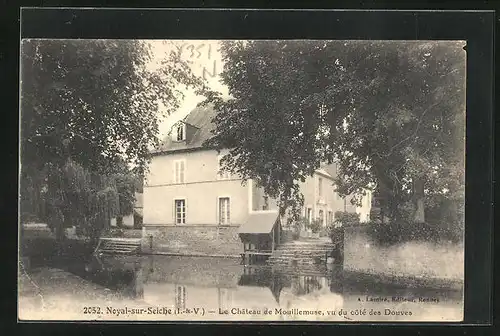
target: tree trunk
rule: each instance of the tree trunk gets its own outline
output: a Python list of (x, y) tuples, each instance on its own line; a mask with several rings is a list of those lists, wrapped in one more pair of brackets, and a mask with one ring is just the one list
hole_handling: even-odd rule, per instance
[(53, 229), (53, 231), (56, 237), (56, 241), (59, 243), (63, 241), (65, 237), (64, 226), (64, 216), (59, 208), (55, 207), (52, 212), (52, 214), (50, 217), (50, 221), (51, 221), (50, 225)]
[(413, 197), (415, 206), (414, 221), (416, 223), (425, 223), (425, 213), (424, 196), (425, 198), (424, 191), (424, 181), (420, 178), (418, 178), (414, 180), (413, 187)]
[(95, 246), (99, 240), (103, 229), (104, 221), (105, 219), (103, 215), (100, 211), (100, 209), (97, 209), (99, 212), (96, 216), (95, 220), (91, 224), (89, 232), (89, 237), (91, 244), (91, 245)]
[(65, 237), (66, 237), (65, 234), (64, 228), (62, 224), (58, 224), (55, 231), (56, 231), (56, 239), (59, 243), (60, 242), (64, 241)]
[(134, 213), (133, 217), (134, 219), (134, 229), (140, 229), (142, 227), (143, 223), (143, 218), (137, 214)]
[(122, 216), (118, 216), (117, 218), (116, 216), (116, 224), (118, 228), (123, 228), (123, 218)]
[(65, 217), (61, 208), (63, 206), (62, 202), (60, 202), (56, 200), (55, 204), (52, 204), (52, 209), (51, 214), (48, 219), (51, 223), (49, 224), (52, 229), (53, 227), (53, 231), (56, 237), (56, 240), (58, 243), (63, 241), (65, 237), (64, 226), (64, 221)]

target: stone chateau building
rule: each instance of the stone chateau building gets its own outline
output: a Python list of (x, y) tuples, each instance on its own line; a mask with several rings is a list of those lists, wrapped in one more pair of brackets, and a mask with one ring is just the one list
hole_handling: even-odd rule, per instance
[[(208, 139), (214, 126), (211, 121), (216, 112), (211, 107), (197, 107), (182, 120), (176, 123), (160, 148), (152, 153), (152, 159), (149, 172), (145, 179), (143, 201), (143, 224), (146, 230), (162, 237), (165, 246), (177, 245), (179, 249), (196, 249), (210, 240), (218, 243), (211, 252), (230, 253), (238, 253), (243, 246), (237, 235), (244, 226), (253, 226), (252, 230), (266, 229), (276, 221), (278, 214), (276, 201), (266, 196), (251, 180), (243, 185), (240, 177), (220, 172), (220, 160), (225, 153), (203, 148), (202, 143)], [(335, 212), (340, 211), (359, 212), (363, 221), (368, 216), (370, 200), (368, 196), (364, 207), (356, 208), (336, 193), (333, 184), (333, 178), (336, 173), (336, 166), (332, 164), (319, 169), (302, 184), (302, 192), (305, 198), (303, 216), (309, 220), (320, 219), (324, 226), (333, 221)]]

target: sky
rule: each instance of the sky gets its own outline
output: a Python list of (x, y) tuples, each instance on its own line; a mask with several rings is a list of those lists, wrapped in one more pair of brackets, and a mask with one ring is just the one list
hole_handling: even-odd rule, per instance
[[(223, 64), (220, 52), (218, 51), (219, 47), (218, 41), (214, 40), (155, 40), (150, 42), (152, 46), (153, 54), (153, 60), (151, 66), (153, 69), (158, 61), (159, 61), (175, 47), (181, 48), (181, 56), (191, 67), (194, 74), (205, 78), (210, 88), (221, 92), (224, 96), (228, 96), (228, 88), (220, 82), (220, 74), (223, 68)], [(178, 110), (165, 119), (161, 121), (159, 129), (160, 133), (160, 139), (163, 139), (168, 133), (174, 123), (182, 119), (191, 111), (195, 108), (197, 104), (203, 100), (204, 96), (197, 96), (192, 89), (186, 89), (183, 87), (179, 87), (186, 97), (182, 101)]]

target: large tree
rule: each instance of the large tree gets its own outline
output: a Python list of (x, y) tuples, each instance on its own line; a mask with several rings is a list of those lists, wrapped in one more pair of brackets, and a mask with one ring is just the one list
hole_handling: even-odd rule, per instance
[(354, 202), (358, 201), (367, 188), (376, 188), (387, 199), (388, 209), (393, 218), (401, 219), (403, 215), (402, 205), (411, 205), (411, 221), (421, 222), (425, 220), (425, 202), (435, 196), (463, 201), (465, 98), (465, 60), (464, 43), (455, 42), (303, 41), (246, 41), (242, 42), (224, 42), (221, 49), (225, 64), (222, 79), (229, 88), (231, 100), (211, 99), (220, 112), (215, 119), (216, 129), (213, 138), (206, 144), (218, 148), (231, 148), (230, 154), (225, 158), (227, 167), (245, 178), (255, 179), (270, 196), (279, 198), (283, 208), (291, 209), (295, 217), (302, 202), (297, 183), (311, 175), (322, 163), (337, 160), (340, 174), (337, 184), (338, 190), (343, 195), (355, 194)]
[[(45, 184), (48, 188), (47, 195), (51, 195), (48, 212), (54, 214), (51, 221), (60, 232), (64, 226), (56, 223), (68, 222), (69, 214), (62, 214), (63, 219), (59, 220), (61, 213), (61, 203), (67, 202), (56, 196), (62, 193), (68, 185), (60, 182), (71, 167), (78, 167), (80, 177), (89, 174), (91, 189), (95, 191), (97, 196), (106, 199), (101, 205), (113, 199), (107, 181), (112, 175), (120, 173), (124, 163), (128, 166), (135, 167), (137, 174), (141, 175), (147, 166), (149, 149), (158, 144), (158, 125), (161, 117), (160, 106), (165, 116), (178, 107), (183, 94), (178, 89), (180, 84), (203, 90), (203, 81), (193, 75), (188, 65), (180, 59), (179, 52), (173, 47), (165, 54), (160, 66), (152, 67), (152, 46), (145, 41), (123, 40), (22, 40), (21, 54), (21, 198), (25, 200), (24, 204), (29, 204), (27, 190), (36, 195), (35, 190), (41, 191), (40, 184)], [(76, 223), (79, 218), (71, 218)], [(34, 186), (33, 181), (41, 182)], [(32, 195), (31, 199), (40, 199)]]
[(134, 207), (136, 199), (137, 185), (137, 177), (130, 173), (124, 172), (125, 173), (114, 174), (114, 179), (118, 196), (119, 210), (117, 214), (116, 221), (117, 226), (122, 227), (123, 225), (123, 217), (128, 216), (133, 214)]
[(352, 88), (353, 94), (343, 93), (352, 100), (343, 103), (345, 113), (342, 120), (331, 118), (336, 123), (329, 142), (343, 144), (335, 153), (340, 160), (341, 169), (347, 175), (340, 187), (344, 192), (359, 192), (366, 183), (376, 183), (379, 191), (387, 200), (389, 215), (399, 219), (409, 214), (401, 208), (411, 207), (411, 217), (405, 219), (417, 222), (424, 222), (426, 197), (429, 203), (432, 196), (441, 195), (463, 201), (464, 172), (465, 106), (465, 54), (463, 42), (392, 42), (363, 44), (358, 42), (345, 46), (357, 51), (339, 61), (345, 65), (345, 70), (357, 85)]

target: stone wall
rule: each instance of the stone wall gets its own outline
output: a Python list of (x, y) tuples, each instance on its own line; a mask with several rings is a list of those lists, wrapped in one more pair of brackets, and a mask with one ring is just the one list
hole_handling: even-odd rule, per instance
[(444, 243), (439, 245), (427, 242), (409, 242), (387, 247), (378, 245), (367, 233), (368, 226), (358, 226), (354, 227), (346, 227), (344, 234), (344, 269), (346, 270), (381, 275), (447, 279), (464, 281), (464, 246), (448, 243)]
[(164, 252), (191, 255), (203, 254), (206, 255), (218, 255), (237, 256), (243, 252), (243, 244), (238, 235), (238, 226), (229, 226), (225, 227), (213, 226), (193, 226), (150, 226), (144, 227), (142, 243), (142, 251), (147, 253), (150, 252)]

